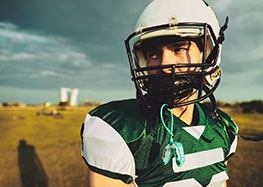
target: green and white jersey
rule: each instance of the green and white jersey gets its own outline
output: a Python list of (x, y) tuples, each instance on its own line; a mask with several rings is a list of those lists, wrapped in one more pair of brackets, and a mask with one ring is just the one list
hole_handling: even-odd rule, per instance
[[(228, 179), (227, 170), (225, 162), (235, 151), (237, 143), (236, 137), (228, 132), (226, 125), (214, 121), (211, 116), (209, 109), (201, 104), (194, 104), (198, 110), (199, 118), (198, 124), (194, 126), (189, 126), (178, 118), (174, 116), (174, 140), (181, 143), (184, 147), (185, 161), (183, 165), (179, 167), (176, 163), (174, 158), (165, 166), (162, 160), (163, 152), (169, 141), (170, 135), (161, 122), (158, 114), (150, 119), (146, 119), (145, 115), (141, 113), (135, 99), (127, 100), (111, 102), (100, 106), (89, 113), (86, 117), (81, 131), (82, 143), (82, 155), (91, 170), (111, 178), (119, 179), (127, 183), (133, 182), (140, 187), (186, 187), (184, 186), (199, 187), (203, 186), (216, 187), (223, 186), (223, 182)], [(219, 115), (233, 131), (237, 132), (237, 127), (230, 117), (221, 111), (218, 111)], [(171, 124), (170, 111), (165, 111), (164, 116), (165, 124)]]

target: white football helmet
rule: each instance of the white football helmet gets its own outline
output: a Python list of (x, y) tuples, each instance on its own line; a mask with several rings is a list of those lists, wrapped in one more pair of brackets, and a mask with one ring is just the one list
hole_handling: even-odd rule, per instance
[[(166, 103), (172, 108), (189, 104), (203, 100), (211, 95), (215, 90), (220, 82), (221, 70), (219, 67), (221, 52), (221, 45), (224, 39), (224, 31), (227, 27), (228, 17), (224, 26), (220, 28), (216, 15), (208, 4), (202, 0), (153, 0), (144, 10), (137, 21), (135, 31), (125, 41), (128, 56), (131, 70), (132, 78), (135, 84), (137, 91), (137, 97), (142, 100), (149, 107)], [(147, 67), (144, 51), (145, 44), (149, 45), (155, 41), (161, 42), (164, 40), (188, 40), (196, 42), (201, 53), (200, 63), (183, 63), (176, 64), (162, 65)], [(151, 75), (148, 71), (154, 70), (166, 69), (170, 69), (169, 73)], [(187, 97), (193, 94), (196, 90), (198, 93), (195, 99), (182, 101)], [(175, 70), (183, 67), (192, 70), (181, 72)]]

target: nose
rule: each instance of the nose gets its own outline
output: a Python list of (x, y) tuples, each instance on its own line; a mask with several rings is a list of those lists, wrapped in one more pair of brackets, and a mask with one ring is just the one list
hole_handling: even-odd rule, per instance
[[(177, 62), (176, 57), (173, 52), (173, 51), (170, 50), (165, 47), (163, 47), (162, 50), (162, 54), (161, 65), (167, 65), (176, 64)], [(162, 71), (165, 73), (171, 73), (171, 68), (164, 68)]]
[(162, 50), (162, 56), (161, 65), (175, 64), (175, 56), (173, 52), (165, 47), (163, 47)]

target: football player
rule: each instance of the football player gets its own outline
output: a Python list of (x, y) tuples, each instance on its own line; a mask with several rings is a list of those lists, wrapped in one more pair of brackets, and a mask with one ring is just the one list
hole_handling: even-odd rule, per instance
[[(237, 143), (235, 134), (238, 128), (228, 115), (218, 109), (213, 93), (220, 83), (221, 71), (219, 67), (221, 54), (221, 47), (224, 40), (224, 32), (227, 27), (228, 18), (220, 28), (216, 15), (208, 4), (202, 0), (154, 0), (147, 6), (138, 19), (135, 30), (125, 41), (132, 77), (137, 93), (136, 99), (115, 101), (99, 106), (87, 115), (81, 130), (82, 142), (82, 155), (88, 166), (88, 183), (90, 187), (123, 187), (128, 186), (151, 187), (175, 187), (184, 186), (191, 187), (208, 186), (223, 187), (228, 179), (228, 174), (226, 162), (235, 151)], [(211, 100), (211, 107), (199, 103), (207, 98)]]

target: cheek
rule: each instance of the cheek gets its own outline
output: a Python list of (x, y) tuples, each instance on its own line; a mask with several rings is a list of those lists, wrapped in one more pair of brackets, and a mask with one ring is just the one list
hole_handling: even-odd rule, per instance
[[(182, 61), (190, 65), (191, 64), (197, 64), (201, 63), (201, 53), (198, 51), (192, 50), (188, 52), (189, 53), (185, 55), (184, 58), (183, 60), (182, 58)], [(184, 67), (186, 68), (178, 68), (178, 71), (181, 72), (192, 72), (197, 70), (197, 67), (186, 67), (188, 68)]]
[[(199, 51), (198, 49), (198, 51), (194, 51), (192, 55), (193, 59), (192, 60), (192, 64), (201, 64), (201, 53)], [(196, 67), (192, 67), (191, 69), (190, 67), (190, 71), (193, 71), (191, 72), (198, 70), (196, 69), (200, 69)]]
[(156, 60), (147, 60), (147, 62), (146, 66), (148, 67), (160, 65)]
[(194, 64), (199, 63), (201, 63), (201, 52), (200, 54), (199, 50), (195, 50), (191, 51), (190, 57), (191, 56), (192, 57), (191, 62), (192, 63), (196, 63)]
[[(149, 67), (161, 65), (160, 64), (158, 61), (154, 60), (148, 60), (146, 64), (146, 67)], [(149, 70), (148, 69), (147, 74), (151, 75), (156, 74), (160, 71), (157, 70)]]

